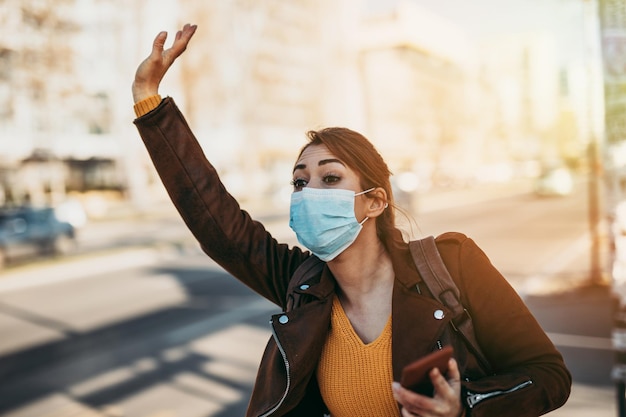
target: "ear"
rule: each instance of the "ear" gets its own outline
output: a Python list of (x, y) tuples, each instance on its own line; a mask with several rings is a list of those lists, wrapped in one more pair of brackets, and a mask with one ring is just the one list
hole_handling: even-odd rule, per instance
[(368, 193), (367, 202), (366, 215), (371, 218), (374, 218), (380, 216), (388, 206), (387, 194), (384, 188), (378, 187)]

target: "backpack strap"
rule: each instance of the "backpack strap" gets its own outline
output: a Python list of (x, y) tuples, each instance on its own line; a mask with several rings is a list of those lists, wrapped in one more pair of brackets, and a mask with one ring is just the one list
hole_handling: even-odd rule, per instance
[(325, 263), (316, 256), (312, 255), (297, 267), (288, 284), (285, 312), (291, 311), (294, 308), (299, 306), (301, 294), (294, 290), (310, 279), (320, 274), (325, 264)]
[(472, 351), (484, 370), (491, 374), (491, 366), (482, 351), (476, 338), (471, 316), (460, 300), (460, 291), (450, 275), (442, 259), (433, 236), (409, 242), (409, 248), (418, 271), (427, 287), (435, 298), (452, 311), (453, 315), (451, 323), (455, 331), (461, 335), (467, 345)]

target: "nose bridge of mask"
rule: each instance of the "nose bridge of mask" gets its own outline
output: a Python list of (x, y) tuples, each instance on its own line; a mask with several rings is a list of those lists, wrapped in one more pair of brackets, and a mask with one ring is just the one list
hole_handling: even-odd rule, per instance
[(300, 191), (292, 194), (290, 212), (290, 224), (295, 222), (300, 223), (304, 222), (310, 227), (319, 222), (327, 222), (329, 216), (336, 219), (342, 218), (347, 220), (351, 217), (354, 217), (354, 192), (350, 190), (334, 189), (319, 189), (306, 187)]
[[(295, 211), (302, 215), (311, 216), (323, 212), (328, 214), (332, 212), (334, 216), (345, 217), (354, 217), (354, 198), (359, 195), (366, 194), (376, 188), (372, 188), (356, 193), (350, 190), (342, 189), (328, 189), (310, 188), (306, 187), (300, 191), (292, 194), (291, 203), (291, 212)], [(367, 218), (357, 223), (363, 224)], [(294, 210), (297, 206), (298, 210)]]
[[(312, 188), (306, 187), (300, 191), (292, 193), (291, 199), (292, 203), (301, 204), (308, 207), (316, 207), (323, 208), (329, 204), (329, 203), (336, 208), (343, 207), (354, 204), (354, 192), (350, 190), (340, 189), (328, 189)], [(330, 207), (326, 207), (328, 210)]]

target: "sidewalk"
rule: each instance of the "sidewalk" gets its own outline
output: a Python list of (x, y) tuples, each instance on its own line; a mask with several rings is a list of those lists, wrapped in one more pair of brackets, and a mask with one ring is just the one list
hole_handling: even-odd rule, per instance
[[(611, 380), (611, 371), (614, 359), (610, 336), (612, 324), (613, 306), (609, 286), (590, 286), (586, 285), (566, 291), (529, 295), (525, 299), (526, 303), (562, 354), (573, 376), (572, 392), (568, 401), (563, 407), (547, 414), (552, 417), (617, 417), (617, 407), (616, 390)], [(578, 335), (582, 329), (586, 335)]]
[(574, 383), (572, 387), (572, 392), (569, 400), (563, 407), (552, 412), (546, 415), (552, 417), (617, 417), (617, 411), (615, 391), (610, 388), (588, 386)]

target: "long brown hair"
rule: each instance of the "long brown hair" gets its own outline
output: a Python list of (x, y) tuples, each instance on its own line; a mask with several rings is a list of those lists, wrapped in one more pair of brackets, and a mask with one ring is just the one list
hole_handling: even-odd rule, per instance
[(387, 249), (390, 250), (394, 243), (403, 243), (402, 233), (395, 226), (395, 210), (394, 199), (390, 179), (392, 174), (383, 158), (368, 139), (356, 131), (341, 127), (329, 127), (319, 130), (312, 130), (307, 132), (308, 143), (301, 149), (298, 160), (306, 148), (313, 145), (325, 145), (329, 151), (349, 167), (357, 172), (360, 178), (362, 190), (380, 186), (386, 191), (388, 206), (381, 215), (376, 218), (377, 235)]

